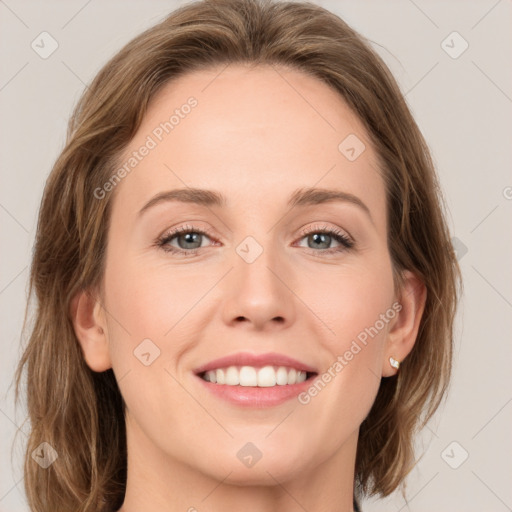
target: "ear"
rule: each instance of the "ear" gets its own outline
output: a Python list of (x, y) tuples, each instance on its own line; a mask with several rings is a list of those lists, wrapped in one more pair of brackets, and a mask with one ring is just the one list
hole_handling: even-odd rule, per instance
[(416, 340), (425, 305), (427, 292), (425, 284), (417, 275), (410, 271), (403, 272), (403, 284), (400, 290), (400, 294), (397, 298), (398, 304), (394, 311), (398, 311), (393, 323), (388, 333), (387, 343), (384, 355), (382, 374), (383, 377), (391, 376), (396, 374), (398, 370), (391, 366), (389, 359), (391, 357), (402, 363), (413, 347)]
[(112, 367), (111, 366), (109, 351), (106, 320), (103, 309), (100, 302), (87, 290), (82, 290), (71, 299), (70, 310), (71, 316), (75, 333), (81, 346), (84, 357), (87, 364), (93, 371), (102, 372)]

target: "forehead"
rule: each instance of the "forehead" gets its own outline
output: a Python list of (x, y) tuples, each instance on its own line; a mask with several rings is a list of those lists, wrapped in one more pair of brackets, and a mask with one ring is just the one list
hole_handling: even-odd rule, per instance
[[(188, 186), (221, 191), (233, 207), (238, 202), (259, 204), (263, 201), (287, 200), (291, 190), (300, 187), (340, 188), (364, 198), (376, 208), (383, 207), (383, 186), (375, 154), (363, 125), (338, 92), (316, 78), (294, 69), (270, 66), (252, 66), (230, 64), (188, 73), (166, 84), (152, 100), (137, 133), (120, 158), (120, 164), (126, 163), (132, 154), (144, 146), (152, 146), (120, 185), (127, 190), (121, 196), (133, 203), (140, 205), (151, 196), (165, 189), (182, 188)], [(345, 140), (358, 151), (364, 150), (356, 160), (347, 158)]]

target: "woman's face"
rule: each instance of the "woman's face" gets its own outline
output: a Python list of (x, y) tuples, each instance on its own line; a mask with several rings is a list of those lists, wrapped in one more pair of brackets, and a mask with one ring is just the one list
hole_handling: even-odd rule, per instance
[[(104, 189), (114, 194), (101, 301), (105, 309), (110, 361), (126, 404), (129, 450), (138, 451), (140, 463), (178, 464), (228, 482), (274, 483), (311, 470), (332, 458), (355, 454), (358, 428), (370, 410), (387, 365), (386, 339), (397, 312), (387, 237), (385, 189), (375, 155), (363, 126), (336, 92), (313, 77), (282, 68), (231, 66), (191, 73), (166, 86), (154, 99), (136, 135), (120, 160), (120, 181)], [(214, 371), (207, 376), (225, 383), (206, 382), (197, 372), (212, 362)], [(294, 370), (309, 370), (307, 381), (292, 385)]]

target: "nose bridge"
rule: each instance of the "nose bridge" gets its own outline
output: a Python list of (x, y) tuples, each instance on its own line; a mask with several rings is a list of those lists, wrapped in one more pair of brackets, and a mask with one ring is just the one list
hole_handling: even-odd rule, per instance
[(287, 324), (293, 320), (293, 295), (285, 284), (287, 272), (280, 251), (272, 232), (256, 235), (248, 235), (236, 246), (233, 261), (234, 267), (230, 277), (228, 296), (225, 306), (226, 322), (232, 322), (238, 319), (244, 319), (260, 328), (272, 320)]
[(259, 241), (253, 236), (249, 234), (236, 248), (237, 257), (235, 260), (236, 272), (240, 278), (238, 283), (248, 285), (255, 289), (259, 288), (269, 288), (278, 294), (282, 285), (277, 282), (278, 280), (275, 275), (278, 271), (279, 263), (278, 250), (272, 236), (266, 236), (264, 240)]

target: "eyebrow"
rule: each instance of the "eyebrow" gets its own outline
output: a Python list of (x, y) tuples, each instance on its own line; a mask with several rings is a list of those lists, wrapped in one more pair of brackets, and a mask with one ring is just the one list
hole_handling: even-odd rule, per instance
[[(189, 203), (209, 207), (225, 207), (227, 204), (227, 199), (222, 193), (211, 190), (187, 187), (187, 188), (176, 189), (162, 192), (157, 194), (148, 201), (141, 209), (138, 214), (140, 216), (149, 209), (160, 203), (176, 201), (185, 203)], [(287, 203), (289, 209), (326, 203), (335, 202), (345, 202), (357, 206), (365, 212), (373, 223), (371, 212), (365, 203), (358, 197), (350, 193), (339, 190), (320, 188), (301, 188), (292, 193)]]

